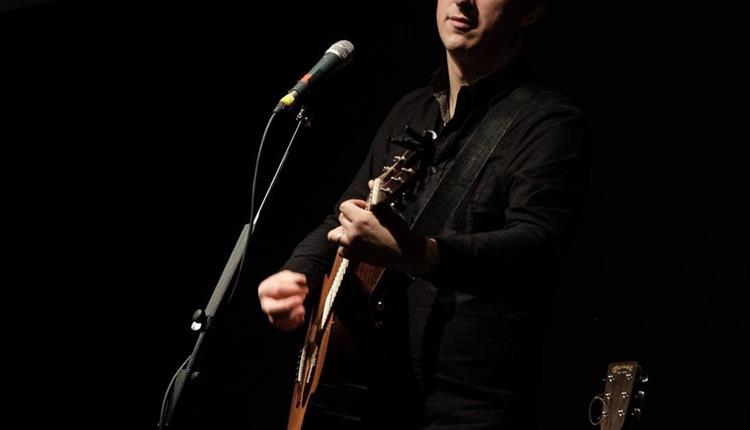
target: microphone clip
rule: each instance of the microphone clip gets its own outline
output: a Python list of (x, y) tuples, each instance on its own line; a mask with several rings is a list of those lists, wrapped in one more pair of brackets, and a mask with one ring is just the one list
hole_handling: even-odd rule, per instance
[(306, 105), (302, 105), (299, 111), (296, 116), (296, 121), (300, 122), (303, 128), (308, 128), (311, 126), (311, 121), (309, 115), (309, 109)]
[(388, 142), (393, 143), (409, 150), (419, 153), (419, 166), (417, 176), (418, 189), (422, 189), (428, 172), (428, 167), (432, 165), (435, 154), (435, 147), (434, 143), (437, 138), (437, 133), (431, 129), (427, 129), (422, 132), (417, 131), (407, 124), (404, 128), (404, 134), (402, 135), (388, 137)]

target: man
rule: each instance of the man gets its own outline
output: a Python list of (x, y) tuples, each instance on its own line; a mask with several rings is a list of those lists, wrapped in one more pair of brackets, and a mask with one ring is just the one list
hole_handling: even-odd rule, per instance
[[(339, 209), (299, 244), (283, 270), (262, 281), (258, 291), (262, 308), (276, 328), (288, 331), (300, 328), (305, 322), (305, 300), (310, 289), (318, 288), (337, 251), (343, 256), (408, 275), (385, 277), (393, 286), (393, 324), (381, 333), (372, 328), (365, 337), (371, 347), (371, 407), (367, 419), (373, 428), (389, 425), (437, 429), (533, 428), (535, 378), (542, 322), (555, 283), (559, 252), (580, 204), (586, 169), (584, 159), (585, 128), (582, 114), (557, 92), (542, 87), (526, 85), (528, 77), (520, 57), (524, 32), (541, 17), (545, 0), (438, 0), (436, 17), (439, 34), (446, 51), (446, 65), (437, 72), (431, 85), (408, 94), (394, 106), (374, 139), (367, 159), (342, 197)], [(437, 133), (431, 165), (417, 195), (399, 216), (364, 210), (369, 181), (402, 149), (388, 138), (400, 135), (406, 125), (419, 131), (433, 130)], [(460, 192), (451, 182), (456, 166), (466, 166), (462, 149), (479, 153), (482, 143), (469, 137), (479, 129), (487, 130), (504, 121), (506, 128), (499, 142), (493, 142), (487, 158), (469, 188), (453, 198), (461, 204), (449, 213), (430, 213), (432, 219), (446, 218), (442, 224), (426, 221), (421, 211), (433, 199)], [(355, 321), (357, 311), (341, 306), (336, 311)], [(501, 115), (491, 108), (501, 104), (509, 111)]]

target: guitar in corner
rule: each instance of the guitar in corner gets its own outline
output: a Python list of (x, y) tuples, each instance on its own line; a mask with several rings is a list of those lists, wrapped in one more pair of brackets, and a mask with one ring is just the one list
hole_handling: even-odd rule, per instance
[[(385, 269), (360, 262), (352, 261), (337, 254), (331, 272), (325, 277), (320, 293), (319, 301), (312, 311), (299, 357), (298, 365), (295, 376), (287, 430), (301, 430), (310, 399), (319, 386), (333, 327), (336, 320), (333, 309), (340, 288), (360, 288), (368, 295), (372, 294)], [(416, 150), (406, 150), (395, 157), (391, 165), (384, 167), (382, 174), (373, 180), (373, 185), (367, 200), (366, 210), (373, 211), (379, 208), (390, 210), (386, 205), (397, 206), (400, 199), (410, 192), (417, 180), (423, 172), (422, 151)]]
[[(613, 362), (608, 365), (607, 375), (604, 380), (605, 384), (604, 392), (594, 397), (590, 403), (589, 412), (589, 418), (592, 425), (598, 425), (600, 430), (621, 430), (634, 428), (634, 424), (640, 420), (642, 413), (642, 403), (645, 396), (645, 392), (642, 387), (648, 380), (638, 362), (630, 361), (628, 362)], [(597, 401), (601, 403), (601, 412), (598, 418), (593, 417), (593, 407)]]

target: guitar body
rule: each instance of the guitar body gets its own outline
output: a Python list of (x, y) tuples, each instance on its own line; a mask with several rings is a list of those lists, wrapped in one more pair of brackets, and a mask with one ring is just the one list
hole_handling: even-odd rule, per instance
[[(311, 322), (308, 326), (298, 368), (292, 395), (287, 430), (301, 430), (304, 419), (311, 397), (315, 392), (319, 385), (327, 353), (336, 321), (335, 314), (324, 320), (324, 312), (326, 304), (324, 298), (329, 296), (334, 285), (336, 276), (345, 260), (337, 255), (331, 272), (325, 277), (321, 291), (321, 298), (311, 318)], [(345, 281), (346, 287), (356, 286), (362, 289), (362, 293), (371, 294), (377, 285), (385, 269), (362, 263), (350, 263)]]

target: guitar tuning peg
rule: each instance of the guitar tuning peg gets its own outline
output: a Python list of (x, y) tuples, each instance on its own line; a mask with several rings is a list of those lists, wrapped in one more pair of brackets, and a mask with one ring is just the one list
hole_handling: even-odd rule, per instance
[(641, 390), (640, 390), (635, 393), (634, 398), (639, 401), (643, 401), (645, 398), (645, 391)]
[(406, 196), (403, 194), (401, 194), (392, 202), (389, 205), (392, 210), (400, 215), (401, 215), (404, 210), (405, 210), (407, 202), (406, 200)]
[(649, 377), (645, 369), (639, 364), (637, 367), (637, 380), (641, 383), (646, 383), (649, 381)]
[(634, 408), (631, 412), (630, 414), (633, 418), (638, 419), (640, 419), (642, 415), (642, 412), (640, 408)]

